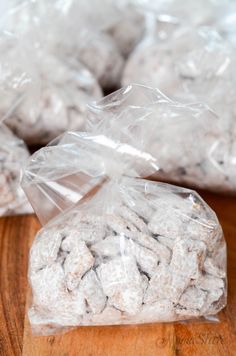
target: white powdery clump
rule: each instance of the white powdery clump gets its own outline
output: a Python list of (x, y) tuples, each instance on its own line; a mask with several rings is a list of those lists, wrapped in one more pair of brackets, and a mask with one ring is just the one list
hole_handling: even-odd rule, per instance
[[(45, 333), (56, 330), (82, 325), (95, 325), (126, 324), (183, 320), (215, 314), (225, 306), (226, 294), (226, 252), (221, 228), (214, 214), (195, 192), (178, 187), (174, 194), (170, 185), (135, 180), (129, 178), (124, 181), (125, 191), (121, 189), (118, 201), (114, 201), (113, 210), (110, 203), (100, 216), (96, 212), (97, 208), (92, 199), (79, 208), (75, 208), (58, 218), (40, 231), (33, 244), (30, 255), (29, 276), (32, 289), (33, 301), (29, 314), (32, 326), (36, 332)], [(136, 204), (130, 194), (131, 190), (137, 190), (145, 205)], [(149, 218), (145, 215), (148, 210)]]
[(180, 27), (175, 30), (167, 39), (163, 40), (151, 36), (144, 41), (133, 53), (127, 62), (123, 76), (123, 84), (138, 83), (154, 87), (159, 89), (169, 96), (176, 99), (183, 99), (191, 101), (201, 101), (206, 103), (222, 118), (222, 122), (226, 120), (229, 121), (235, 113), (235, 102), (233, 99), (236, 93), (235, 86), (236, 78), (234, 70), (236, 62), (236, 53), (230, 45), (225, 41), (214, 31), (206, 28), (195, 29), (187, 27)]
[(124, 65), (124, 60), (117, 47), (114, 41), (110, 35), (102, 32), (95, 32), (87, 29), (79, 31), (71, 47), (66, 51), (63, 47), (56, 50), (65, 62), (70, 62), (70, 58), (74, 58), (75, 69), (80, 62), (90, 70), (101, 86), (103, 88), (107, 89), (119, 87), (120, 85), (121, 78)]
[(29, 153), (23, 142), (12, 134), (12, 132), (3, 125), (0, 125), (0, 216), (23, 214), (32, 213), (32, 209), (23, 191), (20, 186), (21, 170), (25, 162), (29, 158)]
[[(236, 148), (234, 140), (236, 129), (236, 104), (234, 99), (236, 95), (236, 77), (235, 73), (236, 57), (236, 51), (229, 43), (221, 38), (218, 33), (208, 28), (200, 28), (196, 29), (180, 26), (164, 39), (157, 39), (154, 35), (146, 39), (133, 53), (127, 62), (123, 76), (122, 84), (138, 83), (160, 89), (163, 93), (176, 100), (189, 103), (198, 102), (206, 103), (220, 118), (215, 122), (219, 129), (214, 143), (205, 152), (202, 163), (198, 162), (201, 166), (200, 175), (196, 180), (201, 188), (206, 188), (204, 184), (200, 183), (202, 178), (206, 176), (208, 180), (216, 184), (218, 173), (220, 177), (217, 189), (224, 190), (236, 190), (234, 185), (236, 170), (235, 166)], [(193, 129), (191, 137), (196, 137), (202, 132), (201, 142), (205, 144), (217, 132), (213, 129), (211, 134), (204, 125), (195, 132), (193, 122)], [(191, 172), (186, 165), (180, 165), (188, 173), (184, 176), (188, 179), (198, 170), (197, 166), (193, 167)], [(185, 130), (183, 122), (179, 129)], [(163, 165), (164, 171), (168, 168)], [(185, 181), (180, 178), (180, 183)], [(190, 153), (193, 154), (191, 147)], [(167, 126), (164, 130), (168, 130)]]
[[(22, 88), (21, 99), (18, 100), (19, 95), (14, 86), (8, 89), (8, 95), (4, 95), (0, 107), (1, 116), (7, 116), (6, 124), (21, 138), (25, 140), (28, 144), (44, 144), (66, 131), (83, 129), (86, 117), (86, 106), (88, 102), (97, 99), (101, 97), (101, 89), (93, 76), (84, 66), (77, 64), (75, 69), (59, 60), (54, 56), (44, 53), (37, 53), (37, 58), (33, 58), (35, 76), (33, 78), (29, 73), (29, 80), (32, 81), (32, 90)], [(27, 73), (27, 69), (22, 62), (21, 73)], [(15, 59), (17, 58), (18, 50), (15, 50)]]
[[(102, 53), (109, 44), (106, 38), (113, 42), (116, 58), (112, 55), (110, 59), (110, 63), (115, 68), (119, 62), (118, 60), (121, 55), (126, 58), (141, 39), (145, 30), (145, 14), (136, 4), (129, 0), (94, 0), (92, 4), (90, 3), (85, 4), (84, 1), (76, 0), (70, 2), (67, 13), (62, 22), (67, 31), (61, 42), (55, 32), (55, 39), (58, 44), (67, 48), (75, 46), (79, 48), (81, 43), (86, 47), (94, 46), (96, 42), (101, 49), (97, 48), (97, 53)], [(99, 62), (100, 58), (94, 55), (89, 60), (95, 69), (97, 65), (95, 61)], [(82, 37), (85, 32), (90, 32), (90, 37)], [(68, 38), (68, 33), (74, 34)], [(112, 74), (112, 67), (108, 69)], [(108, 65), (109, 58), (106, 59)], [(104, 43), (101, 42), (104, 38)], [(78, 24), (78, 17), (80, 20)], [(75, 51), (73, 55), (77, 53)]]
[[(134, 18), (134, 24), (130, 23), (131, 30), (128, 35), (121, 30), (123, 20), (126, 10), (109, 1), (101, 0), (86, 4), (82, 1), (76, 0), (66, 4), (43, 0), (39, 2), (31, 2), (27, 3), (22, 6), (16, 6), (12, 12), (9, 8), (6, 14), (2, 25), (5, 30), (20, 36), (21, 42), (27, 42), (31, 48), (35, 47), (35, 52), (28, 55), (33, 58), (39, 47), (44, 52), (54, 55), (58, 58), (70, 65), (71, 61), (74, 62), (76, 70), (80, 71), (80, 63), (90, 70), (101, 86), (106, 89), (120, 86), (121, 75), (124, 63), (124, 59), (118, 47), (119, 44), (124, 51), (128, 51), (127, 47), (132, 47), (130, 50), (134, 48), (136, 41), (133, 37), (140, 34), (139, 30), (134, 32), (136, 21), (136, 17), (130, 15), (129, 18)], [(39, 67), (43, 64), (39, 62)], [(124, 41), (128, 42), (123, 45)]]

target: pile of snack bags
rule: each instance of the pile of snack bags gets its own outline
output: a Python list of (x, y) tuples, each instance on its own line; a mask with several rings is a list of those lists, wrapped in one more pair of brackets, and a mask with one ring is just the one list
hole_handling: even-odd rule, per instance
[(199, 319), (218, 321), (217, 313), (226, 305), (227, 289), (226, 266), (226, 245), (221, 227), (214, 212), (191, 187), (227, 194), (236, 195), (236, 4), (234, 0), (204, 0), (184, 2), (180, 0), (92, 0), (3, 0), (0, 5), (0, 216), (35, 212), (43, 226), (35, 238), (30, 253), (29, 274), (32, 296), (29, 317), (34, 333), (49, 334), (81, 325), (103, 325), (163, 322)]

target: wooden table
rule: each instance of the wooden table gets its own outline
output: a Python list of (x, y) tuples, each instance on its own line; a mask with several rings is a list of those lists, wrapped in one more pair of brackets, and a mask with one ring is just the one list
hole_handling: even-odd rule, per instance
[(36, 232), (40, 227), (36, 218), (32, 216), (5, 218), (0, 219), (0, 284), (1, 288), (0, 313), (0, 355), (9, 356), (7, 355), (42, 356), (48, 355), (57, 356), (114, 356), (150, 356), (181, 355), (222, 356), (236, 355), (236, 198), (223, 197), (203, 192), (203, 197), (216, 212), (223, 226), (228, 247), (228, 268), (229, 290), (228, 305), (221, 314), (222, 322), (214, 324), (207, 323), (175, 324), (158, 324), (134, 326), (94, 327), (81, 327), (63, 335), (44, 337), (32, 336), (27, 317), (27, 264), (29, 247)]

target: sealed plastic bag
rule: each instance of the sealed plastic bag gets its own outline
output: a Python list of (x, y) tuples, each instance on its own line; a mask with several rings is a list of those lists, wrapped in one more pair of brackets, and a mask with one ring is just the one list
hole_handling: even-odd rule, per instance
[[(48, 51), (47, 45), (43, 45), (41, 36), (42, 28), (37, 12), (30, 18), (28, 11), (33, 9), (28, 5), (37, 5), (27, 1), (11, 11), (3, 25), (11, 30), (10, 20), (17, 19), (23, 21), (16, 21), (17, 25), (22, 27), (16, 29), (15, 33), (6, 31), (0, 34), (0, 91), (1, 95), (0, 114), (0, 119), (6, 119), (6, 124), (21, 138), (29, 144), (45, 144), (65, 131), (70, 129), (77, 130), (83, 128), (85, 120), (85, 112), (87, 103), (92, 100), (99, 99), (102, 95), (101, 88), (91, 73), (80, 63), (76, 60), (76, 67), (72, 59), (67, 64)], [(39, 25), (36, 20), (39, 19)]]
[(39, 52), (32, 60), (38, 71), (39, 79), (37, 83), (38, 87), (37, 93), (29, 93), (11, 114), (7, 118), (6, 123), (18, 136), (22, 138), (29, 144), (45, 144), (60, 134), (67, 130), (77, 130), (83, 128), (85, 124), (85, 118), (86, 106), (89, 101), (100, 98), (102, 94), (99, 86), (94, 78), (87, 69), (78, 63), (76, 65), (76, 69), (65, 64), (53, 56), (48, 54)]
[[(117, 19), (115, 8), (109, 1), (97, 1), (87, 4), (83, 1), (68, 1), (70, 2), (55, 1), (49, 2), (44, 0), (40, 1), (32, 1), (28, 0), (19, 6), (14, 6), (5, 18), (4, 24), (5, 28), (9, 29), (14, 33), (19, 34), (29, 41), (35, 43), (48, 53), (55, 55), (65, 62), (70, 64), (72, 58), (80, 66), (81, 61), (92, 72), (95, 77), (104, 88), (117, 87), (120, 85), (121, 73), (124, 62), (114, 40), (103, 28), (111, 24)], [(103, 14), (103, 24), (99, 24), (98, 17), (98, 12)]]
[(14, 112), (14, 111), (29, 95), (37, 97), (38, 93), (38, 79), (37, 71), (28, 55), (31, 51), (26, 42), (19, 41), (19, 38), (12, 34), (7, 32), (0, 32), (0, 93), (1, 97), (0, 110), (0, 121), (4, 120)]
[[(82, 62), (93, 74), (103, 88), (108, 89), (120, 86), (120, 82), (124, 63), (122, 56), (116, 43), (112, 37), (105, 29), (118, 19), (120, 15), (113, 4), (108, 1), (97, 1), (86, 4), (82, 1), (72, 1), (65, 12), (62, 7), (59, 9), (60, 21), (56, 22), (48, 21), (46, 25), (51, 32), (48, 46), (50, 51), (57, 54), (66, 62), (73, 58), (77, 61)], [(62, 35), (58, 36), (59, 30), (63, 28)]]
[(86, 195), (110, 177), (120, 177), (124, 171), (128, 176), (135, 177), (144, 177), (150, 175), (158, 170), (156, 159), (146, 152), (142, 146), (136, 148), (131, 144), (125, 144), (118, 140), (111, 139), (104, 135), (99, 135), (80, 132), (69, 132), (62, 135), (53, 141), (46, 147), (42, 148), (33, 154), (24, 169), (24, 177), (22, 185), (39, 219), (43, 225), (60, 213), (79, 202)]
[(222, 122), (208, 107), (201, 104), (185, 104), (173, 101), (157, 90), (138, 85), (130, 85), (110, 95), (91, 107), (90, 124), (90, 129), (114, 139), (119, 138), (122, 142), (131, 144), (135, 147), (140, 147), (154, 157), (159, 168), (154, 177), (155, 178), (188, 185), (219, 192), (236, 193), (236, 166), (235, 162), (236, 152), (236, 147), (234, 138), (236, 133), (236, 125), (233, 120)]
[[(83, 128), (85, 120), (85, 112), (87, 103), (92, 100), (99, 99), (102, 95), (101, 88), (92, 74), (79, 61), (72, 58), (66, 62), (61, 59), (57, 58), (57, 53), (50, 52), (49, 39), (43, 41), (42, 28), (47, 28), (48, 21), (52, 16), (54, 7), (48, 5), (50, 11), (47, 18), (46, 9), (37, 2), (25, 1), (25, 2), (9, 9), (3, 21), (0, 16), (0, 21), (5, 30), (0, 36), (0, 91), (1, 95), (0, 118), (6, 119), (6, 124), (21, 138), (29, 144), (45, 144), (68, 129), (78, 130)], [(58, 33), (63, 33), (63, 28), (57, 27)]]
[[(100, 134), (100, 142), (114, 148), (114, 142), (122, 143), (121, 150), (125, 143), (132, 161), (132, 153), (141, 157), (144, 151), (149, 167), (143, 159), (139, 161), (139, 170), (142, 166), (142, 177), (151, 176), (156, 179), (174, 182), (219, 192), (236, 193), (236, 169), (235, 165), (236, 149), (234, 138), (236, 126), (232, 125), (231, 130), (223, 131), (218, 117), (207, 107), (202, 104), (185, 104), (173, 101), (157, 90), (138, 85), (132, 85), (123, 88), (90, 106), (90, 116), (87, 122), (89, 131), (94, 133), (87, 136), (87, 140), (92, 144), (95, 135)], [(53, 211), (59, 212), (70, 206), (81, 198), (80, 189), (85, 192), (92, 187), (86, 181), (90, 181), (93, 187), (94, 181), (86, 177), (104, 176), (104, 165), (99, 156), (100, 152), (98, 148), (83, 144), (85, 134), (70, 134), (58, 139), (49, 146), (35, 153), (25, 170), (24, 188), (29, 196), (36, 211), (41, 210), (44, 216), (39, 219), (44, 222), (53, 215)], [(75, 183), (78, 178), (77, 167), (81, 165), (81, 154), (86, 163), (85, 176), (79, 178), (79, 187)], [(109, 165), (109, 170), (115, 171), (119, 166), (116, 155)], [(39, 203), (42, 199), (49, 210), (42, 211)], [(124, 166), (124, 172), (129, 175), (140, 176), (136, 174), (131, 174), (130, 169)], [(100, 162), (99, 172), (96, 162)], [(109, 149), (106, 156), (110, 156)], [(152, 166), (152, 170), (147, 168)]]
[[(236, 130), (235, 121), (235, 99), (236, 93), (235, 88), (236, 78), (235, 74), (236, 54), (232, 47), (222, 40), (218, 34), (208, 29), (199, 29), (195, 31), (189, 31), (185, 28), (181, 28), (165, 41), (146, 42), (131, 56), (124, 73), (123, 83), (137, 82), (158, 88), (175, 100), (189, 103), (199, 101), (207, 103), (218, 116), (216, 127), (207, 127), (208, 123), (203, 122), (197, 133), (194, 127), (196, 123), (192, 121), (192, 132), (188, 138), (184, 133), (184, 123), (179, 125), (179, 133), (175, 132), (182, 141), (177, 147), (183, 147), (189, 139), (199, 137), (201, 141), (190, 144), (192, 153), (188, 153), (190, 163), (194, 162), (192, 147), (196, 146), (195, 153), (202, 157), (191, 172), (186, 164), (179, 164), (182, 159), (174, 162), (176, 169), (169, 174), (169, 179), (173, 179), (177, 172), (179, 182), (195, 183), (199, 187), (219, 191), (230, 191), (235, 192), (235, 176), (236, 172), (235, 159), (236, 153), (234, 139)], [(174, 148), (171, 139), (164, 139), (163, 147)], [(161, 131), (169, 134), (173, 129), (166, 123)], [(204, 155), (201, 149), (206, 142), (207, 144)], [(167, 169), (167, 165), (163, 165), (163, 171)], [(193, 173), (192, 182), (188, 178)], [(171, 161), (171, 156), (167, 159)], [(173, 139), (176, 140), (176, 134)]]
[[(26, 42), (10, 35), (3, 34), (0, 38), (1, 53), (0, 58), (0, 91), (1, 95), (0, 112), (0, 119), (5, 119), (6, 124), (21, 138), (25, 140), (28, 144), (40, 144), (47, 143), (60, 134), (69, 129), (78, 129), (83, 128), (85, 121), (85, 113), (87, 103), (92, 100), (99, 99), (102, 95), (101, 90), (97, 82), (90, 72), (82, 65), (77, 62), (75, 69), (71, 62), (71, 66), (67, 65), (52, 55), (42, 52), (40, 48), (35, 49), (33, 56)], [(23, 53), (21, 44), (25, 44)]]
[(38, 234), (30, 251), (29, 278), (32, 289), (32, 305), (29, 311), (29, 317), (34, 333), (49, 334), (82, 325), (96, 325), (127, 324), (174, 321), (204, 317), (209, 319), (223, 308), (226, 302), (226, 250), (221, 228), (214, 213), (195, 192), (165, 184), (132, 178), (124, 178), (119, 181), (106, 182), (95, 194), (50, 222)]
[(186, 27), (181, 27), (174, 31), (166, 40), (161, 40), (151, 35), (144, 41), (130, 57), (125, 68), (123, 76), (123, 84), (138, 83), (157, 88), (173, 98), (181, 100), (196, 101), (202, 101), (208, 104), (220, 117), (222, 124), (235, 121), (235, 102), (234, 98), (236, 94), (235, 86), (236, 80), (235, 71), (236, 57), (236, 53), (230, 44), (223, 40), (218, 33), (208, 28), (201, 28), (197, 29)]
[(21, 175), (22, 169), (27, 160), (29, 156), (29, 153), (26, 147), (21, 140), (14, 136), (10, 130), (2, 124), (0, 126), (0, 216), (14, 215), (19, 214), (25, 214), (32, 213), (33, 211), (20, 185)]

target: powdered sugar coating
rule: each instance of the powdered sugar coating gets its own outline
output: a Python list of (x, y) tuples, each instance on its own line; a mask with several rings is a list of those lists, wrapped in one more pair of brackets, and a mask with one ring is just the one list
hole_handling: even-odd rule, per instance
[[(31, 322), (36, 326), (48, 321), (48, 315), (51, 316), (51, 326), (60, 321), (60, 327), (66, 328), (78, 325), (101, 325), (169, 321), (188, 319), (215, 314), (224, 307), (226, 295), (225, 260), (225, 247), (220, 226), (215, 216), (203, 201), (193, 192), (178, 187), (179, 193), (169, 192), (170, 185), (148, 182), (145, 193), (142, 189), (144, 183), (131, 178), (125, 180), (126, 191), (121, 190), (119, 197), (120, 201), (115, 201), (112, 210), (110, 202), (101, 214), (95, 214), (93, 199), (78, 208), (74, 208), (51, 223), (39, 233), (32, 247), (29, 273), (33, 295), (33, 303), (30, 313)], [(130, 202), (133, 194), (129, 195), (129, 184), (133, 184), (153, 213), (147, 221), (123, 202), (123, 193)], [(158, 216), (166, 211), (157, 207), (164, 205), (168, 202), (167, 207), (172, 211), (178, 208), (184, 218), (175, 220), (173, 237), (170, 230), (165, 228), (169, 219), (156, 220)], [(186, 234), (183, 228), (194, 218), (195, 223)], [(73, 309), (75, 314), (71, 316), (67, 309), (62, 313), (61, 308), (63, 304)], [(211, 225), (216, 229), (218, 242), (214, 245), (209, 242), (216, 238), (212, 232)], [(55, 278), (52, 284), (47, 276), (49, 270), (49, 276), (54, 270)], [(79, 308), (74, 306), (74, 298), (80, 298)], [(98, 194), (99, 203), (104, 198), (102, 189)], [(202, 224), (206, 220), (210, 223), (202, 229)], [(170, 242), (167, 247), (163, 242), (165, 238)], [(158, 226), (163, 235), (158, 233)], [(94, 234), (90, 235), (93, 228)], [(48, 312), (47, 318), (44, 311)]]
[[(86, 116), (86, 105), (91, 101), (101, 98), (101, 89), (93, 75), (81, 64), (77, 63), (76, 68), (69, 64), (65, 63), (53, 55), (39, 52), (35, 59), (35, 65), (38, 71), (38, 76), (36, 81), (37, 87), (30, 91), (9, 115), (6, 121), (7, 125), (21, 138), (25, 140), (28, 144), (43, 144), (47, 143), (59, 135), (68, 130), (78, 130), (84, 128)], [(1, 104), (0, 111), (3, 116), (7, 112), (3, 112), (6, 105)], [(12, 96), (11, 101), (14, 101), (15, 92), (12, 88)]]
[(15, 136), (13, 134), (9, 129), (3, 125), (0, 125), (0, 216), (33, 213), (32, 209), (23, 191), (20, 186), (21, 175), (21, 171), (23, 167), (29, 156), (29, 152), (23, 142)]

